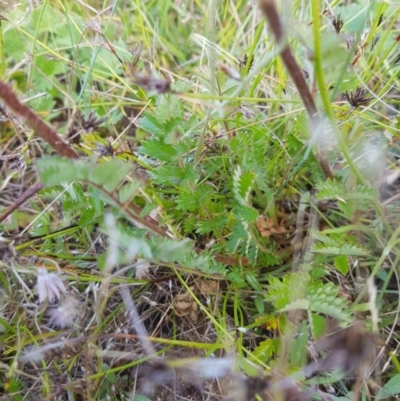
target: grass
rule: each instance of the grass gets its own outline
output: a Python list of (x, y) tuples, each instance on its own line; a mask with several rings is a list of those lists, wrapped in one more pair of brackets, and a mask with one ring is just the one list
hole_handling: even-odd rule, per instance
[(54, 1), (5, 4), (0, 11), (0, 107), (1, 177), (0, 218), (0, 398), (7, 400), (212, 400), (327, 399), (378, 400), (399, 397), (400, 369), (397, 357), (399, 301), (398, 142), (399, 130), (398, 24), (400, 9), (388, 2), (305, 1), (275, 2), (170, 0), (160, 1), (121, 0), (113, 2)]

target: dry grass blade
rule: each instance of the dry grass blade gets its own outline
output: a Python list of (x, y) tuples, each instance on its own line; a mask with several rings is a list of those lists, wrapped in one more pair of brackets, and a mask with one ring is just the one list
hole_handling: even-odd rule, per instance
[(43, 184), (39, 182), (37, 183), (36, 183), (31, 187), (26, 190), (19, 198), (14, 201), (12, 205), (8, 208), (6, 210), (0, 217), (0, 222), (4, 221), (8, 216), (10, 216), (12, 212), (22, 205), (29, 199), (37, 193), (42, 189), (43, 189)]
[(132, 328), (137, 332), (139, 338), (146, 353), (150, 356), (155, 354), (155, 350), (151, 343), (148, 339), (149, 336), (142, 322), (137, 310), (134, 302), (130, 293), (127, 286), (120, 288), (120, 293), (127, 310), (129, 314), (130, 319)]

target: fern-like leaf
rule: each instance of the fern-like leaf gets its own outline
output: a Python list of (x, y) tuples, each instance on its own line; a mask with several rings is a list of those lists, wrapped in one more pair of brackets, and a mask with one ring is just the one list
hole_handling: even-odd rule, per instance
[(327, 180), (317, 185), (318, 192), (316, 197), (320, 200), (336, 199), (340, 198), (344, 199), (346, 195), (346, 191), (343, 184), (339, 181), (334, 179), (327, 179)]
[(334, 246), (330, 245), (327, 245), (320, 243), (314, 244), (311, 248), (311, 252), (322, 254), (332, 255), (365, 256), (369, 255), (369, 251), (364, 247), (360, 245), (352, 244), (346, 244)]
[(242, 174), (242, 169), (238, 165), (234, 172), (233, 179), (233, 185), (235, 197), (240, 204), (247, 205), (255, 177), (253, 173), (249, 172)]

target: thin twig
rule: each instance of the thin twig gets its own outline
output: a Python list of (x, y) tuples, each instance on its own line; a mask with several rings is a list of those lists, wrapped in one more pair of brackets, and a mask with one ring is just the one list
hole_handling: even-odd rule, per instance
[[(62, 139), (52, 128), (37, 115), (27, 106), (20, 101), (17, 96), (9, 85), (1, 80), (0, 81), (0, 96), (7, 107), (20, 116), (29, 127), (34, 130), (36, 134), (51, 145), (60, 155), (73, 159), (79, 158), (78, 154), (65, 142)], [(42, 183), (36, 183), (21, 195), (0, 217), (0, 223), (4, 220), (15, 210), (44, 187)]]
[(43, 184), (40, 182), (38, 182), (31, 187), (26, 190), (21, 196), (17, 198), (5, 212), (1, 215), (0, 216), (0, 222), (4, 221), (11, 213), (33, 196), (43, 188)]
[(44, 140), (56, 150), (59, 155), (74, 159), (80, 158), (73, 148), (66, 142), (45, 122), (27, 106), (20, 101), (10, 86), (1, 80), (0, 81), (0, 96), (7, 107), (20, 116), (29, 127), (34, 130), (37, 135)]
[(149, 340), (149, 336), (141, 318), (138, 312), (134, 302), (127, 286), (125, 286), (121, 288), (120, 287), (119, 291), (125, 305), (127, 311), (129, 315), (131, 326), (136, 332), (142, 344), (144, 350), (149, 357), (156, 355), (156, 351), (153, 345)]
[[(320, 120), (314, 100), (305, 80), (304, 76), (291, 51), (288, 45), (283, 47), (281, 53), (281, 57), (298, 91), (310, 120), (311, 125), (314, 131), (316, 130), (320, 122)], [(285, 39), (281, 20), (278, 14), (273, 0), (260, 0), (260, 5), (263, 12), (277, 41), (280, 42)], [(318, 150), (316, 156), (321, 167), (324, 173), (327, 178), (333, 178), (325, 152)]]

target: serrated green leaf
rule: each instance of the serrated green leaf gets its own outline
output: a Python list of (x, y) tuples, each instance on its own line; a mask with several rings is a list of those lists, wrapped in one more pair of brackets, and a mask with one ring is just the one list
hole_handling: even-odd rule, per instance
[(203, 234), (201, 235), (207, 234), (213, 232), (215, 228), (214, 225), (213, 221), (209, 220), (205, 220), (207, 221), (197, 221), (196, 224), (196, 233)]
[(276, 350), (277, 343), (276, 340), (272, 339), (267, 339), (263, 341), (254, 349), (254, 350), (251, 355), (253, 360), (259, 360), (264, 362), (271, 358), (273, 354)]
[(305, 299), (306, 291), (310, 277), (308, 273), (299, 271), (299, 272), (287, 274), (280, 280), (272, 276), (269, 279), (268, 293), (265, 295), (266, 299), (274, 304), (276, 308), (280, 310), (283, 309), (292, 302)]
[(308, 286), (307, 293), (307, 298), (311, 299), (313, 301), (317, 299), (321, 299), (326, 300), (326, 298), (330, 296), (335, 297), (336, 297), (339, 291), (339, 288), (332, 283), (327, 283), (325, 284), (320, 281), (314, 281)]
[(344, 185), (340, 182), (336, 180), (332, 179), (328, 179), (325, 181), (317, 184), (317, 193), (316, 197), (320, 200), (331, 199), (343, 198), (344, 199), (346, 192)]
[(228, 279), (233, 282), (238, 283), (242, 283), (244, 282), (243, 273), (242, 269), (239, 267), (233, 267), (229, 273), (227, 275)]
[(193, 248), (193, 244), (190, 240), (186, 239), (181, 241), (168, 239), (163, 239), (152, 246), (152, 250), (154, 259), (165, 262), (172, 263), (187, 255), (190, 255)]
[(139, 127), (149, 132), (155, 136), (156, 137), (161, 138), (165, 136), (165, 130), (162, 122), (159, 121), (154, 115), (147, 113), (146, 112), (145, 116), (140, 119), (139, 120)]
[(89, 181), (102, 187), (107, 191), (111, 193), (119, 186), (126, 176), (128, 172), (132, 169), (132, 165), (130, 163), (122, 161), (118, 159), (111, 159), (111, 160), (101, 163), (90, 173), (89, 177)]
[(192, 215), (185, 219), (184, 218), (183, 224), (183, 228), (185, 233), (187, 234), (192, 232), (195, 228), (197, 220), (195, 216)]
[(329, 179), (317, 186), (318, 191), (317, 196), (318, 199), (332, 199), (337, 201), (340, 208), (348, 219), (353, 216), (355, 209), (365, 210), (371, 207), (371, 202), (378, 200), (378, 194), (376, 190), (368, 185), (360, 185), (350, 190), (346, 189), (343, 184), (336, 180)]
[(213, 218), (214, 226), (216, 230), (222, 230), (227, 227), (228, 221), (228, 216), (225, 214), (221, 214), (217, 216), (214, 216)]
[(299, 157), (301, 155), (298, 155), (299, 151), (303, 149), (306, 150), (302, 141), (300, 141), (298, 137), (292, 133), (289, 133), (285, 138), (286, 148), (290, 155), (290, 156), (294, 157), (295, 156)]
[(178, 184), (185, 178), (185, 174), (180, 167), (176, 166), (172, 166), (164, 165), (165, 166), (160, 166), (154, 169), (151, 174), (154, 183), (164, 185), (173, 185)]
[(212, 192), (212, 188), (207, 185), (199, 184), (193, 191), (192, 186), (188, 185), (182, 185), (178, 194), (177, 201), (177, 208), (180, 210), (193, 212), (199, 207), (200, 203), (204, 201), (211, 196)]
[(96, 212), (93, 208), (85, 208), (81, 213), (80, 218), (78, 222), (78, 225), (82, 226), (86, 226), (88, 223), (94, 219)]
[(278, 311), (282, 312), (285, 312), (293, 310), (307, 310), (310, 306), (310, 301), (306, 299), (298, 299), (289, 303), (283, 308), (282, 308)]
[(348, 273), (349, 269), (349, 265), (347, 256), (345, 255), (340, 255), (335, 258), (334, 263), (337, 270), (344, 275)]
[(178, 155), (177, 151), (175, 147), (169, 144), (167, 144), (162, 141), (154, 139), (155, 140), (148, 140), (142, 142), (141, 151), (143, 153), (150, 157), (152, 157), (165, 162), (173, 162), (177, 160)]
[(37, 160), (37, 169), (45, 186), (59, 185), (62, 183), (69, 183), (76, 180), (81, 181), (87, 180), (94, 166), (94, 163), (81, 160), (72, 160), (63, 158), (59, 156), (46, 156)]
[(318, 232), (314, 232), (313, 235), (314, 239), (319, 241), (325, 245), (326, 246), (339, 247), (343, 244), (343, 240), (340, 238), (336, 237), (333, 235), (325, 235)]
[(331, 316), (339, 320), (346, 321), (350, 320), (351, 314), (348, 308), (348, 303), (346, 299), (338, 295), (340, 289), (332, 283), (323, 283), (319, 281), (312, 282), (307, 291), (307, 297), (310, 301), (310, 311), (317, 312)]
[(311, 321), (310, 321), (314, 338), (315, 339), (321, 337), (326, 331), (326, 320), (323, 316), (313, 313), (310, 314), (311, 317)]
[(234, 172), (233, 181), (233, 185), (234, 189), (235, 197), (238, 202), (245, 205), (248, 201), (251, 190), (254, 183), (255, 177), (254, 173), (248, 172), (243, 174), (239, 165)]
[(347, 193), (347, 199), (353, 199), (358, 200), (356, 199), (367, 200), (373, 200), (377, 199), (378, 195), (378, 193), (376, 189), (372, 187), (365, 185), (362, 186), (360, 185), (356, 187), (351, 191)]
[(361, 245), (357, 245), (345, 244), (341, 247), (340, 252), (341, 255), (358, 256), (367, 256), (371, 253), (366, 248)]
[(183, 112), (182, 101), (176, 96), (168, 94), (163, 95), (157, 98), (157, 104), (155, 112), (155, 116), (159, 121), (163, 123), (172, 118), (173, 117), (179, 118), (181, 121), (183, 118)]
[(360, 245), (356, 245), (346, 244), (339, 246), (327, 246), (323, 244), (314, 244), (311, 248), (311, 252), (322, 254), (338, 255), (359, 256), (365, 256), (369, 255), (369, 251), (364, 247)]
[(312, 302), (310, 305), (310, 310), (334, 317), (334, 318), (339, 320), (340, 321), (347, 321), (351, 320), (351, 313), (346, 310), (343, 310), (343, 307), (338, 306), (340, 305), (335, 305), (327, 303), (322, 303)]
[(195, 184), (198, 181), (199, 177), (199, 173), (195, 168), (192, 163), (186, 163), (183, 169), (183, 179), (185, 183)]
[(24, 56), (24, 52), (28, 49), (28, 42), (24, 38), (24, 36), (18, 29), (11, 26), (10, 29), (4, 30), (3, 37), (4, 48), (5, 54), (12, 58), (16, 62), (20, 61)]
[(310, 272), (311, 277), (313, 280), (318, 279), (327, 275), (330, 272), (324, 267), (321, 266), (317, 266), (313, 268), (312, 269)]
[[(43, 5), (33, 9), (31, 17), (32, 19), (31, 25), (37, 27), (39, 32), (49, 31), (53, 33), (56, 25), (60, 24), (61, 26), (61, 21), (64, 21), (63, 15), (59, 9), (50, 4), (46, 3)], [(53, 23), (56, 21), (59, 23), (57, 24)]]
[(167, 143), (171, 143), (169, 141), (173, 139), (174, 139), (174, 135), (169, 135), (171, 134), (175, 134), (175, 131), (177, 127), (181, 124), (182, 120), (181, 118), (177, 117), (173, 118), (170, 118), (166, 121), (164, 123), (164, 129), (168, 138), (169, 139), (164, 141)]
[(54, 75), (59, 74), (63, 72), (63, 68), (60, 63), (55, 60), (51, 60), (44, 56), (35, 56), (35, 62), (37, 69), (35, 68), (32, 72), (31, 78), (37, 91), (46, 91), (51, 89), (55, 85), (52, 81)]
[(199, 204), (199, 200), (197, 196), (191, 192), (181, 190), (179, 193), (176, 201), (177, 209), (185, 211), (189, 211), (192, 212), (196, 210)]
[(248, 223), (256, 221), (259, 215), (257, 211), (253, 208), (249, 206), (243, 205), (238, 206), (240, 207), (235, 208), (235, 213), (238, 217), (240, 219), (244, 222), (248, 222)]

